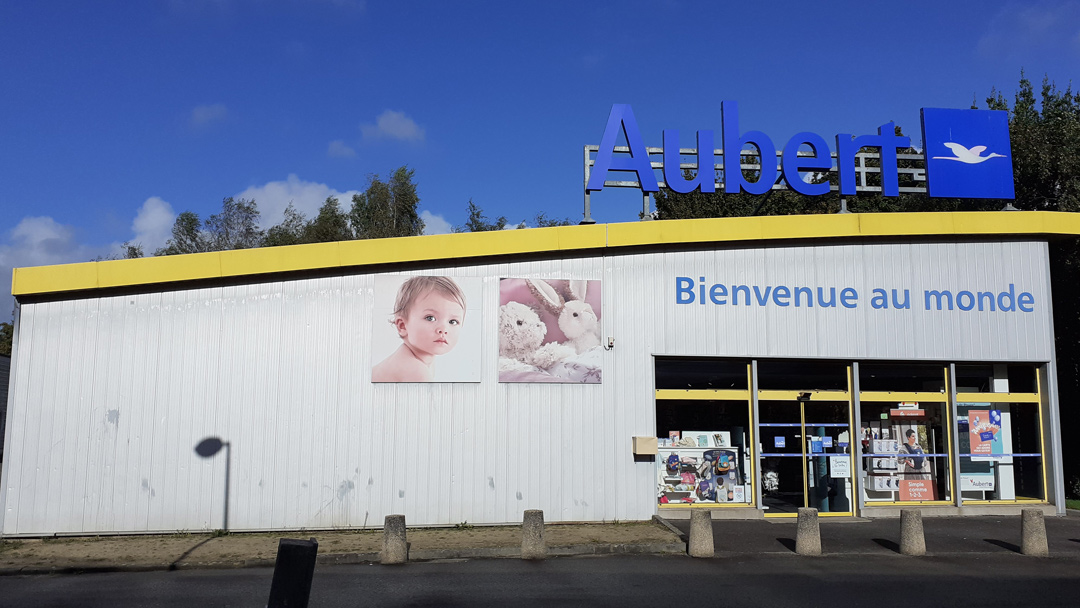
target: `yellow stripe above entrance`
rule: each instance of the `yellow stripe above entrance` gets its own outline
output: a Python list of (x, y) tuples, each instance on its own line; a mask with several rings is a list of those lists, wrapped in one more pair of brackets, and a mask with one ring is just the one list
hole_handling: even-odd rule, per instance
[(1041, 399), (1038, 393), (957, 393), (957, 403), (965, 404), (980, 403), (1040, 403)]
[(424, 262), (449, 263), (463, 259), (597, 250), (614, 253), (621, 248), (678, 244), (928, 236), (953, 237), (1080, 236), (1080, 213), (1014, 212), (968, 212), (805, 215), (656, 221), (438, 235), (300, 245), (137, 259), (109, 261), (14, 269), (11, 293), (18, 296), (263, 275), (268, 274)]
[(864, 391), (859, 393), (859, 398), (861, 402), (914, 402), (919, 403), (930, 402), (943, 403), (948, 401), (948, 395), (944, 393), (930, 392), (902, 392), (880, 391)]
[(728, 389), (724, 390), (691, 390), (669, 389), (659, 389), (655, 391), (655, 398), (658, 400), (740, 400), (744, 401), (750, 399), (750, 392), (747, 390), (732, 390)]

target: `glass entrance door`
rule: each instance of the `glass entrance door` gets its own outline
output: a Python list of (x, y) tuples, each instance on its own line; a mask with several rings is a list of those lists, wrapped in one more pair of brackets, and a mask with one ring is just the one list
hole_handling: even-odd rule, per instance
[(815, 507), (821, 513), (852, 515), (851, 441), (849, 404), (845, 401), (811, 401), (759, 401), (760, 454), (763, 504), (766, 516), (795, 515), (799, 507)]

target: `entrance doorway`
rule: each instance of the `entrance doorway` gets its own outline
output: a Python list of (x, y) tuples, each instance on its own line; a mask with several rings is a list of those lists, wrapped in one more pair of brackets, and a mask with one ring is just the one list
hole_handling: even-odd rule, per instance
[(852, 515), (853, 509), (850, 406), (847, 401), (828, 400), (830, 396), (804, 391), (794, 400), (759, 400), (760, 458), (762, 489), (762, 502), (766, 517), (795, 516), (799, 507), (816, 507), (821, 514)]

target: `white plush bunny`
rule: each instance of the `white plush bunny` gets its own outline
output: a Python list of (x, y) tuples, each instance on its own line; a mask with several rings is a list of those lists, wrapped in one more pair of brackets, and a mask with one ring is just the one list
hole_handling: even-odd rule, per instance
[(568, 282), (569, 293), (565, 299), (547, 281), (526, 279), (527, 284), (537, 300), (557, 317), (559, 326), (576, 353), (580, 354), (600, 345), (600, 329), (598, 319), (591, 305), (585, 301), (589, 281), (575, 280)]
[(518, 371), (527, 370), (534, 367), (546, 370), (567, 357), (575, 354), (574, 348), (556, 343), (543, 343), (548, 329), (533, 309), (526, 305), (518, 302), (509, 302), (499, 307), (499, 371)]

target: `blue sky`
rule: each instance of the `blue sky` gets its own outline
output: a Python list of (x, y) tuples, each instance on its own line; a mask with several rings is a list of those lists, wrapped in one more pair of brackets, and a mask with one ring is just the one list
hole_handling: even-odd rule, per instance
[[(798, 131), (864, 134), (891, 120), (917, 139), (919, 107), (965, 108), (997, 88), (1011, 98), (1023, 68), (1036, 83), (1046, 74), (1062, 88), (1080, 77), (1080, 1), (1010, 2), (707, 2), (380, 2), (373, 0), (253, 0), (0, 1), (0, 272), (8, 278), (12, 267), (85, 261), (114, 252), (123, 241), (140, 241), (149, 252), (163, 244), (176, 213), (189, 209), (207, 217), (229, 196), (255, 197), (267, 226), (277, 223), (290, 200), (310, 216), (326, 196), (362, 190), (373, 173), (385, 176), (401, 164), (413, 168), (430, 232), (464, 223), (470, 197), (491, 217), (530, 218), (539, 212), (579, 220), (582, 213), (582, 145), (599, 143), (612, 103), (631, 103), (647, 145), (661, 145), (661, 129), (680, 129), (687, 144), (699, 128), (720, 131), (720, 102), (738, 101), (741, 130), (762, 130), (781, 144)], [(605, 190), (593, 195), (593, 217), (601, 222), (635, 221), (641, 207), (639, 193)], [(0, 316), (6, 320), (12, 303), (6, 278), (0, 291)]]

